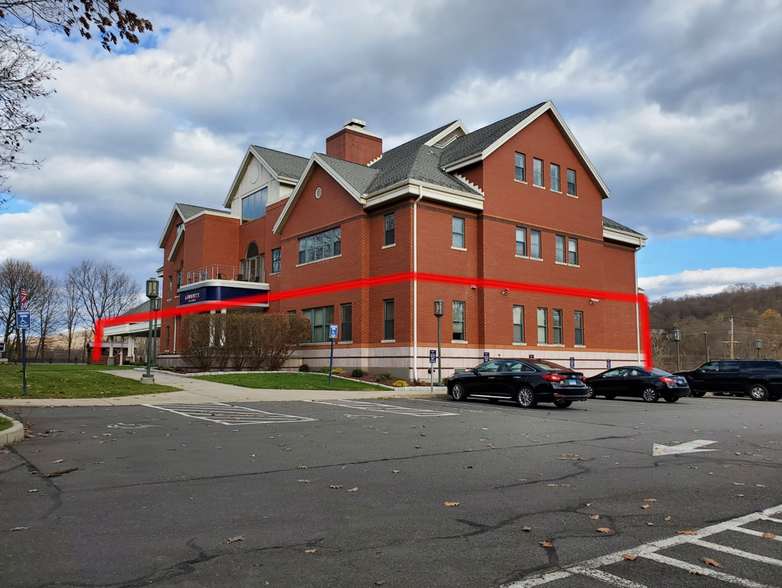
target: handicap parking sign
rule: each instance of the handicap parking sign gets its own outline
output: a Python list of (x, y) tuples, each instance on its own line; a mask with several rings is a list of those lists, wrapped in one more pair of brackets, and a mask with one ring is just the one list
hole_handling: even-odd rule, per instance
[(18, 329), (31, 329), (31, 320), (30, 311), (26, 310), (16, 310), (17, 326)]
[(332, 339), (336, 339), (338, 336), (338, 325), (334, 324), (333, 323), (330, 327), (329, 337)]
[(430, 350), (429, 355), (429, 362), (432, 364), (436, 363), (436, 354), (437, 356), (436, 350)]

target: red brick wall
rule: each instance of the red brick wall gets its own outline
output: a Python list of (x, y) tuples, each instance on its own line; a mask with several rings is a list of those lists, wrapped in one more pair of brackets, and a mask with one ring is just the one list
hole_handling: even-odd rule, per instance
[(344, 128), (326, 139), (326, 154), (335, 157), (363, 165), (366, 165), (378, 158), (382, 153), (382, 138), (367, 135), (367, 134)]

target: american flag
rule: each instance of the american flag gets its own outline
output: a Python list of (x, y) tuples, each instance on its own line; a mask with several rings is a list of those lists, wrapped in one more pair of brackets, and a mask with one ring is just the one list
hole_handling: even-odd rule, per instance
[(25, 289), (21, 289), (21, 309), (23, 310), (27, 310), (26, 306), (27, 304), (27, 294)]

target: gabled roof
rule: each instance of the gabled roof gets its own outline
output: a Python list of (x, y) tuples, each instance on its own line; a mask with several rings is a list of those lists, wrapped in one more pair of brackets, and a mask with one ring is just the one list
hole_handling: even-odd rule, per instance
[(277, 179), (287, 179), (297, 181), (303, 173), (306, 167), (308, 162), (307, 158), (294, 155), (259, 146), (253, 145), (250, 148), (265, 161), (272, 170)]
[(610, 219), (604, 216), (603, 219), (603, 226), (612, 229), (630, 233), (646, 238), (644, 235), (628, 227)]
[(231, 215), (229, 211), (200, 206), (181, 203), (175, 203), (171, 213), (160, 238), (159, 243), (159, 248), (164, 248), (164, 241), (174, 222), (176, 215), (183, 219), (184, 223), (195, 217), (203, 213), (212, 214), (221, 216), (230, 217)]
[(637, 247), (644, 247), (647, 239), (646, 236), (628, 227), (606, 217), (603, 217), (602, 221), (604, 238), (633, 245)]
[(351, 186), (359, 196), (366, 194), (370, 186), (378, 174), (378, 170), (367, 166), (355, 163), (321, 153), (316, 154), (329, 169), (325, 169), (330, 173), (335, 172)]

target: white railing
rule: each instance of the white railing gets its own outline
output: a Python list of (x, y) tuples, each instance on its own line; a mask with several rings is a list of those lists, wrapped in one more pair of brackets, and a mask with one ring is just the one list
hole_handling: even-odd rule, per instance
[(265, 282), (265, 272), (259, 269), (246, 274), (243, 271), (244, 268), (218, 264), (214, 264), (187, 272), (187, 284), (192, 284), (207, 280), (230, 280), (254, 282)]

